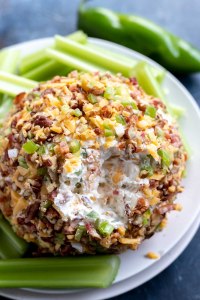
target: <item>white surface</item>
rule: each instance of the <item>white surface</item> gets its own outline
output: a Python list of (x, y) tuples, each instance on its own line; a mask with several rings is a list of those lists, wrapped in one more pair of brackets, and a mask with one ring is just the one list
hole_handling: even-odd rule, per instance
[[(153, 251), (158, 253), (162, 256), (166, 255), (181, 239), (185, 235), (200, 212), (200, 201), (197, 199), (199, 194), (198, 186), (200, 181), (198, 180), (200, 165), (200, 141), (199, 137), (200, 127), (200, 115), (198, 107), (193, 98), (178, 80), (174, 76), (169, 73), (167, 73), (165, 78), (164, 87), (169, 90), (169, 100), (185, 108), (188, 114), (181, 120), (181, 126), (189, 143), (192, 150), (192, 156), (188, 164), (188, 175), (184, 182), (185, 190), (178, 198), (178, 202), (182, 204), (184, 208), (182, 212), (174, 212), (169, 215), (169, 222), (167, 228), (162, 232), (155, 235), (150, 239), (145, 241), (137, 252), (128, 251), (120, 255), (121, 261), (121, 266), (115, 282), (119, 282), (135, 275), (144, 270), (146, 275), (147, 269), (152, 270), (149, 278), (151, 278), (160, 272), (159, 270), (163, 269), (160, 264), (158, 265), (154, 260), (146, 259), (145, 254), (149, 251)], [(138, 53), (121, 46), (109, 42), (96, 39), (90, 39), (91, 42), (95, 44), (134, 58), (140, 60), (146, 60), (151, 64), (158, 67), (158, 64)], [(24, 54), (29, 53), (47, 46), (53, 42), (53, 39), (49, 38), (20, 44), (14, 47), (21, 49)], [(154, 268), (148, 268), (153, 265), (158, 266)], [(174, 260), (177, 256), (173, 254)], [(135, 287), (142, 283), (138, 283)]]

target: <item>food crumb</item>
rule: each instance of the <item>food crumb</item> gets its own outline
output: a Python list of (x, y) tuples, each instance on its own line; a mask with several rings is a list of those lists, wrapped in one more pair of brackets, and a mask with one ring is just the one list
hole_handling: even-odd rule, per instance
[(154, 252), (148, 252), (146, 255), (147, 258), (152, 259), (159, 259), (160, 257), (160, 255)]
[(180, 205), (179, 203), (175, 205), (175, 210), (178, 211), (182, 211), (183, 208), (181, 204)]

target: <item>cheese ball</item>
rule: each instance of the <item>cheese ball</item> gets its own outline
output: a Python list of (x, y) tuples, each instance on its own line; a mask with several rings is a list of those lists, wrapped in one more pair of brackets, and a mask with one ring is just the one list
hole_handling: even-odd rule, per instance
[(66, 77), (56, 77), (49, 81), (40, 84), (29, 93), (20, 93), (14, 100), (14, 107), (5, 121), (1, 132), (0, 165), (0, 209), (17, 234), (24, 239), (37, 245), (37, 254), (66, 255), (105, 253), (116, 253), (129, 249), (136, 250), (143, 240), (164, 227), (167, 212), (178, 209), (178, 205), (174, 203), (177, 194), (182, 191), (181, 180), (184, 173), (187, 156), (175, 121), (167, 111), (165, 104), (159, 99), (146, 94), (138, 84), (136, 79), (101, 72), (88, 73), (73, 71)]

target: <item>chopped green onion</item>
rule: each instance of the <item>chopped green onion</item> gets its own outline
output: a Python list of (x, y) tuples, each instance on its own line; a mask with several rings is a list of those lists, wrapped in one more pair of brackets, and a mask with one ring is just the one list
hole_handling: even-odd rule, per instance
[(151, 158), (150, 156), (146, 156), (142, 158), (140, 167), (142, 171), (143, 170), (147, 171), (148, 175), (148, 176), (152, 176), (154, 171), (153, 167), (152, 166)]
[(148, 224), (151, 216), (151, 212), (149, 208), (143, 215), (143, 224), (144, 226)]
[(161, 158), (163, 166), (169, 167), (171, 163), (171, 156), (169, 152), (163, 149), (159, 149), (157, 152), (158, 154)]
[(130, 104), (131, 105), (133, 109), (138, 110), (137, 103), (136, 105), (135, 101), (131, 101)]
[(42, 147), (41, 145), (37, 151), (38, 154), (41, 155), (45, 154), (45, 147), (43, 144)]
[(62, 233), (56, 233), (54, 240), (55, 243), (61, 245), (63, 244), (65, 239), (65, 235)]
[(110, 235), (113, 231), (114, 230), (114, 226), (110, 224), (106, 221), (100, 221), (98, 222), (97, 223), (97, 228), (100, 234), (104, 236)]
[(46, 167), (42, 167), (37, 169), (37, 174), (38, 176), (42, 176), (46, 175), (47, 171), (47, 168)]
[(72, 140), (70, 143), (70, 144), (69, 148), (71, 153), (75, 153), (79, 151), (80, 150), (80, 146), (81, 146), (79, 141), (75, 140)]
[(133, 109), (138, 110), (137, 104), (135, 103), (136, 102), (129, 99), (122, 99), (121, 102), (122, 105), (126, 107), (127, 106), (132, 106)]
[(97, 97), (96, 96), (92, 94), (88, 94), (88, 99), (90, 103), (94, 104), (98, 102)]
[(147, 106), (145, 111), (145, 115), (147, 115), (151, 117), (151, 118), (155, 118), (156, 116), (156, 108), (153, 106)]
[(79, 225), (76, 231), (75, 236), (75, 240), (79, 242), (81, 239), (81, 238), (86, 231), (86, 229), (84, 225)]
[(105, 137), (108, 137), (116, 135), (115, 134), (113, 130), (111, 129), (104, 129), (104, 133)]
[(29, 154), (33, 154), (34, 153), (39, 149), (39, 145), (36, 144), (32, 141), (30, 140), (28, 141), (22, 146), (25, 152)]
[(99, 217), (98, 213), (94, 211), (92, 211), (85, 216), (95, 220)]
[(68, 257), (62, 258), (56, 258), (52, 257), (48, 258), (30, 258), (3, 260), (0, 261), (0, 288), (12, 287), (13, 288), (50, 288), (83, 288), (88, 287), (105, 288), (111, 285), (117, 274), (119, 268), (120, 260), (117, 255), (103, 255), (101, 256)]
[(127, 125), (126, 124), (125, 118), (121, 115), (116, 115), (116, 121), (121, 124), (123, 125)]
[(106, 87), (104, 94), (103, 93), (104, 98), (105, 98), (109, 100), (114, 99), (114, 94), (115, 96), (114, 89), (111, 87)]
[(52, 206), (52, 202), (49, 200), (45, 200), (45, 201), (41, 203), (41, 207), (47, 209)]
[(76, 109), (71, 111), (71, 115), (73, 115), (77, 117), (83, 116), (82, 115), (82, 111), (81, 113), (80, 109), (76, 108)]
[(18, 159), (19, 166), (24, 167), (22, 168), (28, 169), (29, 168), (25, 159), (23, 156), (19, 156)]
[(186, 178), (187, 174), (187, 170), (185, 169), (184, 169), (181, 175), (182, 178)]

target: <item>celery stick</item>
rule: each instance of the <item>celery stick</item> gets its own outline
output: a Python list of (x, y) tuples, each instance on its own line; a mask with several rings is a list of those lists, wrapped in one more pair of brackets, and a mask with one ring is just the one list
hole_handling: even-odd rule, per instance
[[(138, 64), (138, 60), (136, 60), (132, 58), (118, 53), (110, 50), (108, 50), (99, 46), (93, 45), (93, 44), (88, 42), (85, 46), (85, 47), (90, 48), (102, 53), (106, 54), (107, 56), (114, 57), (114, 58), (127, 63), (133, 67), (134, 67)], [(165, 76), (165, 71), (161, 69), (156, 68), (152, 66), (148, 66), (151, 68), (153, 75), (158, 82), (158, 83), (162, 83), (163, 80)]]
[(44, 63), (48, 61), (48, 58), (46, 54), (45, 53), (45, 49), (43, 49), (26, 56), (21, 62), (19, 68), (20, 74), (22, 74), (22, 75), (30, 70), (31, 70), (39, 65)]
[[(42, 64), (49, 62), (49, 59), (45, 52), (46, 47), (45, 49), (43, 49), (28, 55), (23, 58), (19, 66), (20, 74), (23, 74), (28, 72)], [(78, 31), (74, 33), (69, 35), (68, 38), (83, 44), (87, 42), (87, 35), (81, 31)]]
[(23, 77), (7, 73), (8, 72), (0, 71), (0, 81), (4, 81), (9, 83), (14, 84), (18, 86), (21, 86), (29, 89), (34, 88), (37, 84), (37, 82), (27, 79), (23, 78)]
[(34, 80), (39, 81), (45, 81), (57, 75), (62, 76), (66, 76), (69, 72), (71, 69), (64, 65), (52, 60), (50, 60), (46, 62), (28, 72), (23, 74), (23, 77)]
[(86, 62), (93, 63), (98, 65), (103, 68), (113, 72), (119, 72), (126, 76), (129, 76), (131, 70), (134, 64), (130, 64), (123, 61), (119, 60), (114, 57), (109, 55), (109, 56), (102, 52), (97, 51), (91, 48), (87, 47), (69, 39), (65, 38), (61, 36), (56, 36), (55, 39), (55, 48), (61, 51), (65, 50), (64, 51), (77, 57), (82, 59)]
[(102, 256), (73, 257), (61, 258), (29, 258), (5, 260), (0, 261), (0, 287), (3, 288), (10, 287), (49, 288), (70, 288), (93, 287), (104, 288), (111, 285), (117, 274), (120, 262), (119, 257), (114, 255), (106, 255)]
[(184, 108), (173, 104), (169, 104), (171, 111), (171, 112), (176, 119), (180, 119), (181, 117), (185, 115), (185, 110)]
[(190, 158), (192, 154), (192, 150), (187, 140), (183, 131), (181, 127), (179, 125), (179, 133), (181, 137), (182, 142), (186, 152), (187, 152), (188, 156), (188, 158)]
[(19, 50), (5, 49), (0, 51), (0, 69), (1, 71), (5, 71), (9, 73), (14, 73), (16, 72), (16, 68), (19, 61), (20, 53), (20, 51)]
[(65, 54), (57, 50), (54, 50), (49, 48), (49, 49), (46, 50), (46, 53), (53, 59), (57, 60), (57, 61), (66, 65), (74, 69), (85, 71), (94, 71), (101, 70), (99, 71), (104, 71), (106, 70), (102, 68), (93, 64), (87, 62), (76, 57), (65, 53)]
[(18, 94), (22, 92), (27, 92), (31, 89), (29, 88), (27, 88), (17, 85), (3, 81), (0, 80), (0, 92), (10, 96), (14, 97)]
[(1, 240), (0, 247), (0, 257), (4, 259), (7, 258), (14, 258), (21, 257), (27, 251), (28, 245), (25, 241), (18, 237), (14, 232), (10, 224), (3, 217), (1, 213), (0, 214), (0, 242)]
[(159, 98), (165, 102), (165, 99), (164, 94), (160, 86), (153, 76), (152, 73), (152, 71), (149, 66), (146, 62), (139, 62), (136, 67), (132, 70), (132, 75), (133, 73), (136, 77), (138, 81), (138, 82), (141, 86), (146, 92), (147, 94), (152, 95)]
[(4, 119), (9, 112), (11, 107), (12, 107), (13, 102), (11, 97), (6, 96), (8, 95), (3, 95), (3, 96), (0, 102), (0, 126), (3, 123)]

